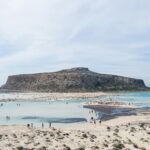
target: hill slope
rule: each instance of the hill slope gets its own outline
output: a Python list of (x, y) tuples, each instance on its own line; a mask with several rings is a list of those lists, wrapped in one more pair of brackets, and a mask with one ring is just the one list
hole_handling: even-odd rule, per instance
[(74, 69), (69, 69), (51, 73), (28, 74), (24, 75), (19, 75), (9, 76), (7, 81), (6, 84), (1, 87), (1, 89), (14, 90), (28, 91), (47, 92), (75, 92), (102, 91), (123, 90), (142, 90), (146, 89), (146, 87), (143, 80), (124, 77), (113, 75), (101, 74), (90, 71), (88, 68), (72, 68)]

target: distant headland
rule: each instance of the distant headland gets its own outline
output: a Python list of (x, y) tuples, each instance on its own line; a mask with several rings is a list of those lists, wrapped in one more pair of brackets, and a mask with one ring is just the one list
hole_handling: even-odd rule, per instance
[(7, 80), (6, 84), (1, 87), (1, 90), (7, 91), (11, 91), (38, 92), (88, 92), (109, 91), (138, 91), (146, 90), (150, 89), (146, 87), (144, 81), (140, 79), (137, 79), (120, 76), (114, 75), (96, 73), (89, 70), (88, 68), (78, 67), (79, 68), (75, 68), (63, 70), (56, 72), (44, 73), (30, 74), (26, 74), (9, 76)]

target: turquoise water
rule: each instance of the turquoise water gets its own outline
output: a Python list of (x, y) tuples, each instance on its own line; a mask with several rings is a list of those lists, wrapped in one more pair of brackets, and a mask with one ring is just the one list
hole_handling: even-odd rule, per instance
[(125, 93), (120, 93), (116, 96), (112, 96), (112, 99), (122, 101), (128, 103), (132, 103), (137, 106), (140, 107), (150, 107), (150, 92), (129, 92), (131, 93), (127, 92), (123, 92)]
[[(83, 108), (81, 103), (84, 101), (80, 100), (75, 100), (73, 101), (56, 101), (50, 102), (52, 101), (38, 102), (33, 102), (29, 101), (23, 102), (24, 101), (11, 102), (7, 102), (3, 103), (3, 106), (0, 106), (0, 123), (1, 125), (12, 124), (24, 124), (31, 123), (33, 122), (37, 124), (41, 124), (43, 122), (47, 122), (45, 123), (51, 122), (64, 123), (68, 123), (81, 122), (79, 121), (85, 122), (89, 120), (91, 116), (89, 114), (89, 110)], [(7, 117), (5, 116), (10, 116), (10, 120), (5, 118)], [(18, 105), (19, 103), (19, 107)]]
[[(96, 114), (93, 114), (89, 113), (89, 109), (86, 109), (82, 107), (82, 103), (84, 102), (101, 99), (111, 99), (125, 102), (130, 103), (132, 103), (139, 107), (150, 107), (150, 92), (135, 92), (131, 93), (120, 93), (110, 96), (103, 96), (96, 99), (85, 99), (81, 100), (81, 99), (66, 101), (52, 101), (36, 102), (26, 101), (8, 102), (4, 102), (2, 106), (0, 106), (0, 124), (2, 125), (15, 124), (22, 124), (33, 123), (39, 125), (43, 122), (47, 123), (48, 125), (48, 122), (54, 122), (55, 125), (62, 124), (80, 122), (85, 122), (91, 120), (89, 119), (95, 115)], [(10, 116), (10, 119), (6, 119), (6, 116)]]

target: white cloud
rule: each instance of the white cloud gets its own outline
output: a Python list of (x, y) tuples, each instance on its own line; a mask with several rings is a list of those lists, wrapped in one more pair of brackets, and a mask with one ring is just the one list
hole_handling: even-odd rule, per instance
[(150, 2), (147, 0), (112, 0), (94, 0), (96, 1), (88, 0), (40, 0), (0, 0), (0, 70), (2, 79), (0, 83), (3, 83), (6, 78), (9, 74), (36, 72), (52, 71), (69, 67), (82, 66), (89, 67), (94, 70), (105, 73), (111, 73), (130, 76), (140, 78), (144, 78), (148, 84), (150, 79), (148, 75), (150, 73), (147, 68), (150, 64), (146, 54), (149, 54), (150, 26)]

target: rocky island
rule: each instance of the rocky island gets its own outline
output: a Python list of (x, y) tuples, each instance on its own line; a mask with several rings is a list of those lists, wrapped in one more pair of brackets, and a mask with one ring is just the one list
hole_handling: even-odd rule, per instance
[(78, 68), (75, 68), (63, 70), (56, 72), (48, 73), (28, 74), (17, 75), (9, 76), (7, 81), (6, 84), (1, 87), (1, 90), (12, 91), (19, 91), (50, 92), (87, 92), (108, 91), (113, 91), (134, 90), (146, 90), (147, 88), (145, 85), (143, 80), (125, 77), (114, 75), (103, 74), (97, 73), (91, 71), (87, 68), (83, 68), (82, 67)]

